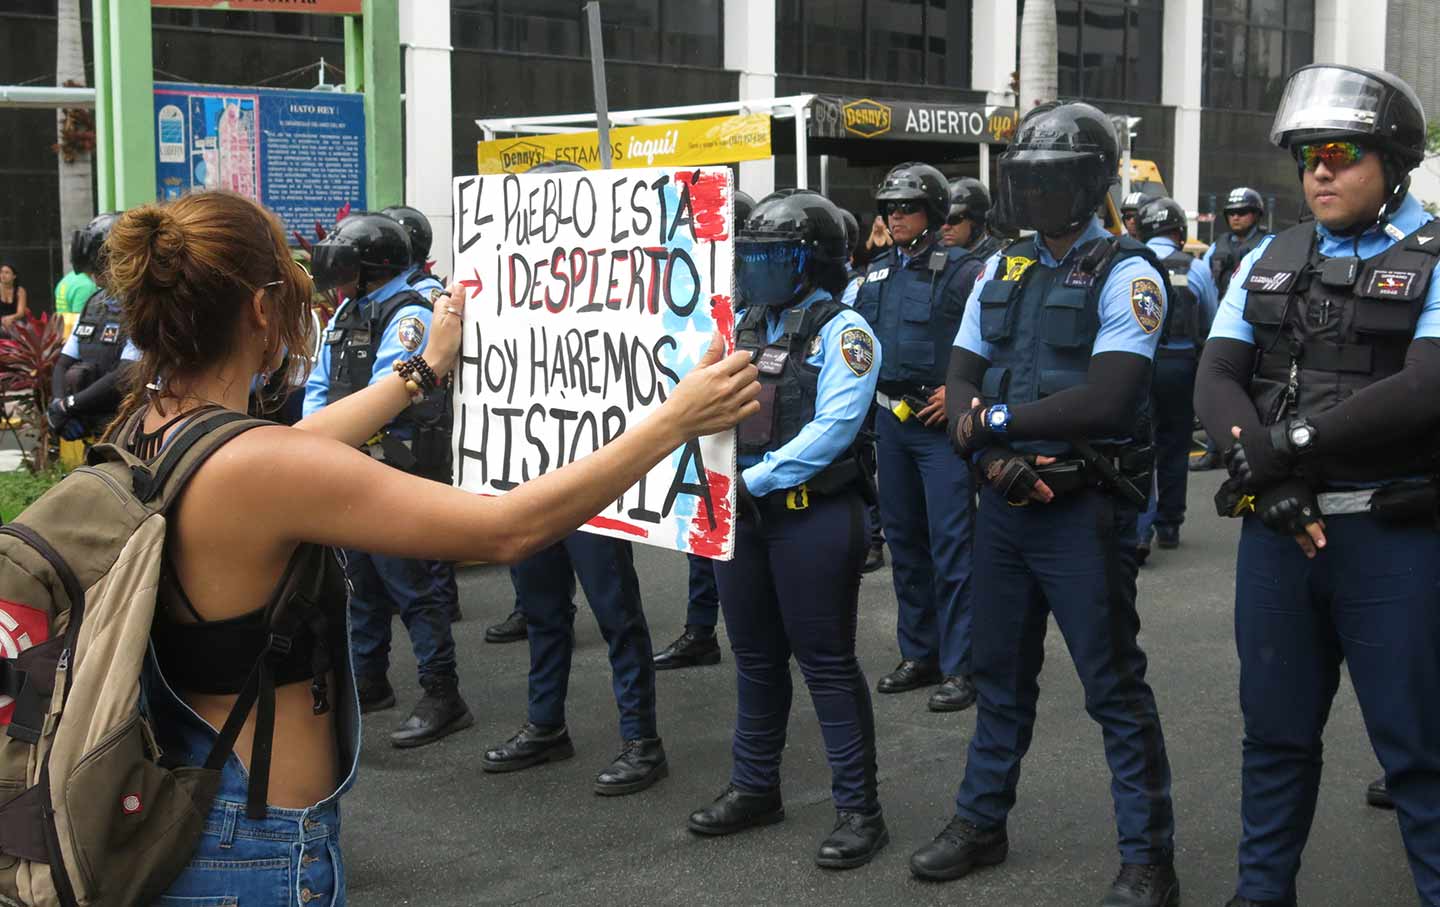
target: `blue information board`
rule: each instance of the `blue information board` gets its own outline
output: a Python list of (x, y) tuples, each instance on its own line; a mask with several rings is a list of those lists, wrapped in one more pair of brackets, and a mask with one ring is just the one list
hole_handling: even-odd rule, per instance
[(363, 95), (352, 93), (156, 83), (154, 94), (159, 199), (172, 199), (194, 189), (227, 189), (255, 199), (275, 212), (290, 230), (311, 238), (316, 222), (330, 228), (341, 208), (366, 209), (366, 160)]

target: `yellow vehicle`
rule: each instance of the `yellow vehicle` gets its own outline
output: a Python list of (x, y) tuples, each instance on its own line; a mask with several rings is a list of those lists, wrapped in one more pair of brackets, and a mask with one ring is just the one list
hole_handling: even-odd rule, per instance
[[(1161, 197), (1170, 195), (1158, 167), (1153, 161), (1132, 158), (1130, 165), (1130, 192), (1142, 192), (1146, 197)], [(1124, 230), (1119, 208), (1122, 201), (1121, 184), (1117, 182), (1111, 188), (1106, 199), (1104, 219), (1106, 229), (1114, 235), (1120, 235)], [(1192, 255), (1201, 256), (1208, 249), (1208, 245), (1195, 239), (1187, 238), (1184, 250)]]

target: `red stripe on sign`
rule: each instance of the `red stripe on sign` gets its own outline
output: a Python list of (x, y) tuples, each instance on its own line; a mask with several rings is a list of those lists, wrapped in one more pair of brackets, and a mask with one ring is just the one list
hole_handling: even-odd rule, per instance
[(605, 517), (597, 516), (588, 521), (586, 525), (596, 528), (612, 530), (626, 533), (641, 538), (649, 538), (648, 530), (625, 522)]

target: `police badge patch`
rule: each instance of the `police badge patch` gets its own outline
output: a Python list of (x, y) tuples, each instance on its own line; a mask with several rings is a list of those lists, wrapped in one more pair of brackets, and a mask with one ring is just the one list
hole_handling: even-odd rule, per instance
[(841, 336), (840, 341), (842, 355), (847, 365), (856, 376), (865, 376), (874, 365), (874, 341), (870, 334), (863, 329), (851, 328), (844, 331)]
[(409, 352), (413, 352), (419, 349), (425, 333), (425, 325), (418, 317), (410, 316), (401, 320), (397, 327), (397, 338), (402, 347)]
[(1152, 334), (1161, 326), (1163, 318), (1163, 304), (1158, 283), (1151, 278), (1137, 278), (1131, 281), (1130, 301), (1135, 318), (1146, 334)]

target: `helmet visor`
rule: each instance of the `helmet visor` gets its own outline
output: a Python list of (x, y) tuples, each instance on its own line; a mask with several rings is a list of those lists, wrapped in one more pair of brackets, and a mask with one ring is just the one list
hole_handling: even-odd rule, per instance
[(760, 240), (741, 237), (735, 243), (735, 285), (740, 307), (759, 306), (783, 307), (795, 302), (805, 286), (809, 251), (801, 242), (794, 240)]
[(1272, 127), (1270, 137), (1273, 144), (1288, 148), (1290, 134), (1299, 131), (1323, 133), (1373, 134), (1389, 89), (1384, 83), (1364, 73), (1338, 68), (1318, 67), (1299, 71), (1290, 80), (1281, 99)]
[(1090, 194), (1086, 187), (1091, 184), (1095, 163), (1089, 156), (1068, 156), (1047, 160), (1001, 158), (998, 167), (997, 200), (1001, 222), (1020, 228), (1035, 230), (1043, 234), (1061, 232), (1093, 215), (1095, 206), (1088, 201)]
[(360, 257), (358, 249), (348, 242), (332, 242), (322, 241), (313, 247), (311, 262), (311, 273), (316, 289), (323, 292), (358, 281), (360, 269)]

